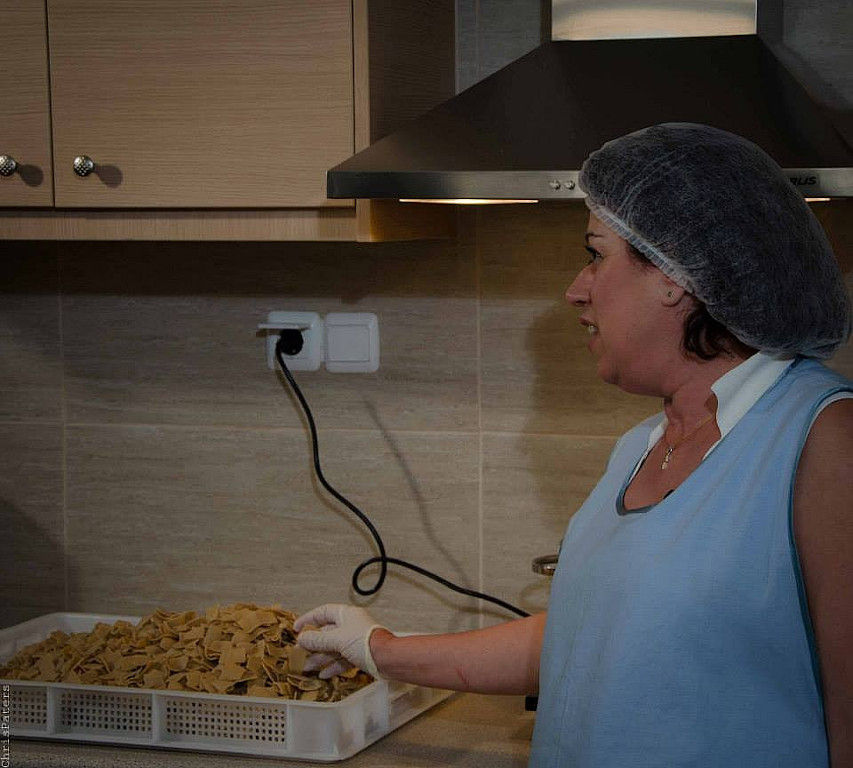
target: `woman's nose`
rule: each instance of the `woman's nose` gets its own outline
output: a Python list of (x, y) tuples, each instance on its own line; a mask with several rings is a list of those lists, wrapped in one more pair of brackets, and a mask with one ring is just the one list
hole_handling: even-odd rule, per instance
[(581, 307), (589, 303), (589, 270), (585, 267), (576, 277), (565, 293), (565, 300), (575, 306)]

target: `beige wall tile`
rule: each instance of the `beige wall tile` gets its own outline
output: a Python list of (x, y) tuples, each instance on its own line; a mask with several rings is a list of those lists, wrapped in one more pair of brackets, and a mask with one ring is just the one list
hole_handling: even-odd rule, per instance
[(2, 526), (2, 548), (0, 552), (0, 627), (11, 625), (42, 614), (64, 610), (65, 601), (64, 556), (64, 536), (61, 464), (62, 450), (62, 426), (42, 424), (0, 424), (0, 522)]
[(587, 215), (583, 204), (530, 206), (499, 206), (481, 212), (478, 224), (478, 252), (482, 273), (481, 331), (482, 349), (482, 425), (485, 430), (617, 436), (661, 407), (659, 401), (627, 394), (597, 379), (594, 360), (586, 347), (588, 338), (578, 320), (579, 312), (564, 302), (564, 291), (587, 261), (582, 247)]
[[(555, 550), (568, 519), (599, 476), (615, 437), (659, 407), (658, 401), (634, 397), (598, 381), (576, 310), (564, 304), (563, 290), (586, 261), (580, 244), (587, 214), (580, 203), (464, 210), (458, 243), (324, 244), (120, 243), (6, 243), (0, 274), (0, 478), (11, 551), (1, 586), (6, 622), (62, 608), (65, 588), (57, 564), (63, 558), (61, 356), (67, 388), (69, 609), (141, 613), (157, 605), (201, 606), (212, 600), (278, 600), (300, 610), (327, 599), (361, 602), (397, 630), (459, 629), (478, 624), (473, 601), (393, 570), (380, 597), (360, 599), (349, 588), (351, 569), (373, 551), (365, 532), (334, 501), (323, 500), (311, 478), (307, 435), (300, 414), (276, 373), (267, 370), (255, 325), (272, 309), (377, 311), (381, 320), (382, 368), (373, 376), (297, 373), (320, 426), (324, 466), (330, 479), (376, 519), (391, 555), (408, 558), (476, 588), (481, 572), (484, 589), (533, 611), (547, 600), (547, 582), (529, 571), (531, 558)], [(834, 201), (814, 208), (826, 227), (849, 283), (853, 274), (851, 201)], [(853, 376), (849, 344), (830, 365)], [(489, 609), (484, 622), (503, 620), (505, 613)]]
[(0, 261), (0, 421), (60, 421), (61, 415), (62, 376), (61, 366), (59, 298), (59, 263), (55, 245), (40, 243), (5, 243)]
[(266, 369), (264, 346), (255, 329), (271, 310), (370, 311), (379, 316), (381, 364), (376, 374), (348, 375), (302, 371), (298, 376), (319, 423), (340, 428), (367, 428), (463, 430), (476, 428), (476, 307), (473, 258), (458, 254), (454, 243), (440, 241), (368, 248), (350, 244), (276, 244), (108, 243), (71, 246), (63, 258), (68, 419), (73, 423), (126, 423), (249, 426), (298, 426), (302, 420), (283, 390), (277, 373)]
[[(616, 439), (609, 438), (582, 438), (552, 435), (485, 434), (483, 440), (483, 591), (500, 597), (530, 613), (547, 609), (550, 578), (532, 573), (531, 562), (536, 557), (556, 553), (572, 514), (579, 508), (603, 472)], [(483, 615), (484, 624), (494, 624), (508, 617), (504, 612), (490, 608)]]
[[(394, 570), (379, 596), (365, 601), (349, 591), (353, 567), (376, 552), (362, 526), (336, 502), (319, 493), (311, 474), (306, 436), (301, 430), (238, 430), (113, 426), (69, 428), (68, 442), (68, 543), (71, 609), (97, 612), (142, 614), (160, 605), (174, 609), (199, 608), (212, 603), (239, 601), (275, 602), (300, 612), (325, 601), (351, 601), (369, 605), (377, 618), (396, 628), (428, 631), (466, 628), (476, 625), (476, 616), (457, 609), (475, 604), (470, 598), (449, 599), (443, 590)], [(478, 557), (478, 441), (470, 435), (342, 431), (322, 434), (321, 455), (327, 479), (363, 508), (379, 529), (390, 555), (412, 560), (449, 578), (476, 586)]]

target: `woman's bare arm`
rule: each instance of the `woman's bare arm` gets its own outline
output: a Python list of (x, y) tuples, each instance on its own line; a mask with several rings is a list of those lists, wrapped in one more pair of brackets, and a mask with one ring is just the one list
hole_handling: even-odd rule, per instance
[(853, 399), (845, 399), (831, 404), (824, 409), (812, 427), (799, 463), (794, 494), (794, 527), (796, 544), (802, 568), (820, 664), (831, 766), (853, 766), (853, 607), (853, 442)]
[(542, 613), (484, 629), (450, 634), (397, 637), (386, 630), (375, 630), (370, 637), (370, 651), (381, 674), (390, 678), (426, 686), (489, 694), (532, 694), (538, 691), (539, 664), (546, 614)]

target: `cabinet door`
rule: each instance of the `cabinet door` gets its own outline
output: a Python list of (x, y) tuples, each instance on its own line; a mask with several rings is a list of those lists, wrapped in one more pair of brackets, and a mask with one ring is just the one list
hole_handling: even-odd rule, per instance
[[(48, 0), (53, 120), (54, 177), (57, 207), (220, 207), (233, 208), (351, 206), (351, 201), (328, 201), (325, 196), (325, 170), (354, 153), (351, 0)], [(85, 179), (74, 174), (73, 160), (82, 154), (91, 157), (96, 167)]]
[(3, 74), (4, 88), (2, 114), (0, 121), (0, 155), (6, 155), (17, 161), (18, 169), (8, 177), (0, 176), (0, 206), (53, 206), (53, 194), (50, 155), (50, 140), (45, 9), (44, 0), (0, 0), (0, 17), (3, 21), (4, 39), (0, 51), (0, 70)]

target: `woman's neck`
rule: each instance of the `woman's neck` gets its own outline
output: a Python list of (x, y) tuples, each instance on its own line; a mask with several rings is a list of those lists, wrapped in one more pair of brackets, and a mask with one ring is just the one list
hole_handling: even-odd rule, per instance
[(717, 400), (711, 388), (714, 382), (746, 360), (746, 356), (722, 354), (710, 361), (696, 360), (686, 360), (671, 384), (669, 393), (664, 395), (663, 408), (669, 423), (668, 431), (675, 436), (685, 434), (712, 416), (716, 416)]

